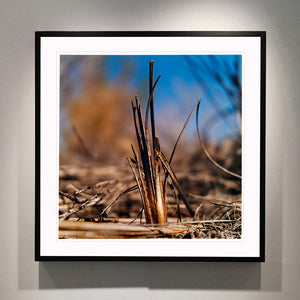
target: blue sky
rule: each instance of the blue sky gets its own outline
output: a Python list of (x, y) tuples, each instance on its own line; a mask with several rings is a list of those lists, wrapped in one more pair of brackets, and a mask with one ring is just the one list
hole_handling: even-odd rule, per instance
[[(154, 81), (158, 75), (162, 76), (155, 90), (155, 108), (156, 120), (163, 127), (165, 123), (172, 121), (179, 131), (183, 125), (185, 120), (192, 109), (198, 98), (201, 98), (201, 104), (199, 116), (200, 126), (203, 126), (212, 116), (216, 114), (216, 107), (222, 110), (231, 111), (237, 110), (233, 105), (233, 101), (225, 90), (212, 73), (222, 76), (223, 84), (235, 92), (236, 86), (231, 78), (235, 74), (241, 82), (241, 66), (242, 60), (240, 55), (219, 55), (209, 56), (205, 55), (197, 56), (169, 55), (150, 55), (128, 56), (110, 55), (99, 61), (105, 62), (95, 66), (98, 68), (97, 72), (104, 74), (108, 83), (116, 83), (121, 82), (140, 96), (141, 102), (145, 105), (148, 95), (149, 61), (155, 60), (154, 73)], [(236, 113), (231, 113), (228, 118), (221, 118), (218, 114), (213, 122), (209, 122), (209, 128), (201, 128), (210, 139), (217, 141), (224, 139), (222, 138), (232, 137), (236, 134), (238, 130)], [(80, 80), (82, 73), (82, 64), (93, 57), (87, 56), (78, 61), (78, 65), (74, 64), (70, 73), (71, 82), (73, 82), (73, 93), (80, 93)], [(195, 117), (193, 117), (186, 131), (186, 136), (192, 136), (196, 134), (195, 127)]]

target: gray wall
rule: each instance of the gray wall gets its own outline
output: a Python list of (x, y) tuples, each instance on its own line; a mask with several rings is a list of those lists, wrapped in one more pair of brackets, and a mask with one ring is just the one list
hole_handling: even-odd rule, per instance
[[(46, 1), (30, 0), (26, 1), (0, 0), (0, 127), (1, 135), (0, 178), (1, 182), (0, 219), (0, 299), (84, 299), (158, 299), (299, 299), (300, 286), (299, 237), (299, 190), (300, 132), (298, 128), (300, 111), (298, 98), (300, 94), (299, 83), (299, 17), (300, 9), (299, 0), (211, 1), (107, 1)], [(130, 262), (64, 263), (34, 263), (34, 109), (34, 30), (267, 30), (267, 151), (266, 210), (266, 263), (162, 263)]]

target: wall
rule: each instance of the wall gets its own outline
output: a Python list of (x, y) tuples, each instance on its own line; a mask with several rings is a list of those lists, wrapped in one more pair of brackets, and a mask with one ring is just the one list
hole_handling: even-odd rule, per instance
[[(0, 12), (0, 95), (1, 167), (0, 234), (1, 238), (0, 257), (0, 299), (84, 299), (131, 299), (135, 298), (152, 299), (162, 298), (171, 299), (297, 299), (300, 291), (299, 232), (298, 220), (299, 212), (299, 164), (300, 132), (297, 127), (300, 113), (300, 107), (298, 103), (299, 90), (299, 20), (300, 6), (298, 0), (212, 1), (105, 1), (46, 1), (30, 0), (26, 1), (2, 0)], [(128, 262), (67, 263), (34, 263), (34, 116), (34, 30), (267, 30), (267, 156), (266, 203), (266, 263), (182, 263)]]

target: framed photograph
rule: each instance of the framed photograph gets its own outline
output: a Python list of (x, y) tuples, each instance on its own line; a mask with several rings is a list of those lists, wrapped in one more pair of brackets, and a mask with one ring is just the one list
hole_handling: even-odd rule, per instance
[(188, 260), (211, 261), (264, 261), (265, 227), (265, 90), (266, 32), (36, 32), (36, 237), (35, 260)]

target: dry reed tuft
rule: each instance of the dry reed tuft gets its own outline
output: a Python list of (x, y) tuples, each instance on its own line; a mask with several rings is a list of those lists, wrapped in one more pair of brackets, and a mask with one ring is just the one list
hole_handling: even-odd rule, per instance
[[(153, 85), (154, 61), (150, 61), (149, 74), (149, 96), (147, 104), (145, 119), (145, 124), (143, 120), (138, 96), (135, 97), (135, 102), (132, 102), (133, 117), (139, 154), (138, 156), (132, 145), (133, 157), (128, 156), (128, 161), (137, 183), (143, 204), (147, 224), (163, 224), (167, 223), (166, 192), (166, 185), (169, 175), (170, 179), (170, 185), (174, 192), (176, 197), (182, 200), (191, 216), (194, 217), (194, 212), (187, 200), (184, 192), (175, 174), (170, 165), (178, 143), (181, 136), (196, 107), (200, 102), (200, 98), (197, 102), (179, 135), (174, 147), (169, 162), (166, 158), (160, 147), (159, 139), (155, 133), (154, 100), (154, 90), (160, 77), (160, 75)], [(149, 114), (151, 122), (151, 132), (152, 138), (150, 142), (149, 124)], [(165, 178), (162, 183), (162, 172), (165, 172)], [(180, 219), (180, 210), (178, 204), (178, 215)]]

